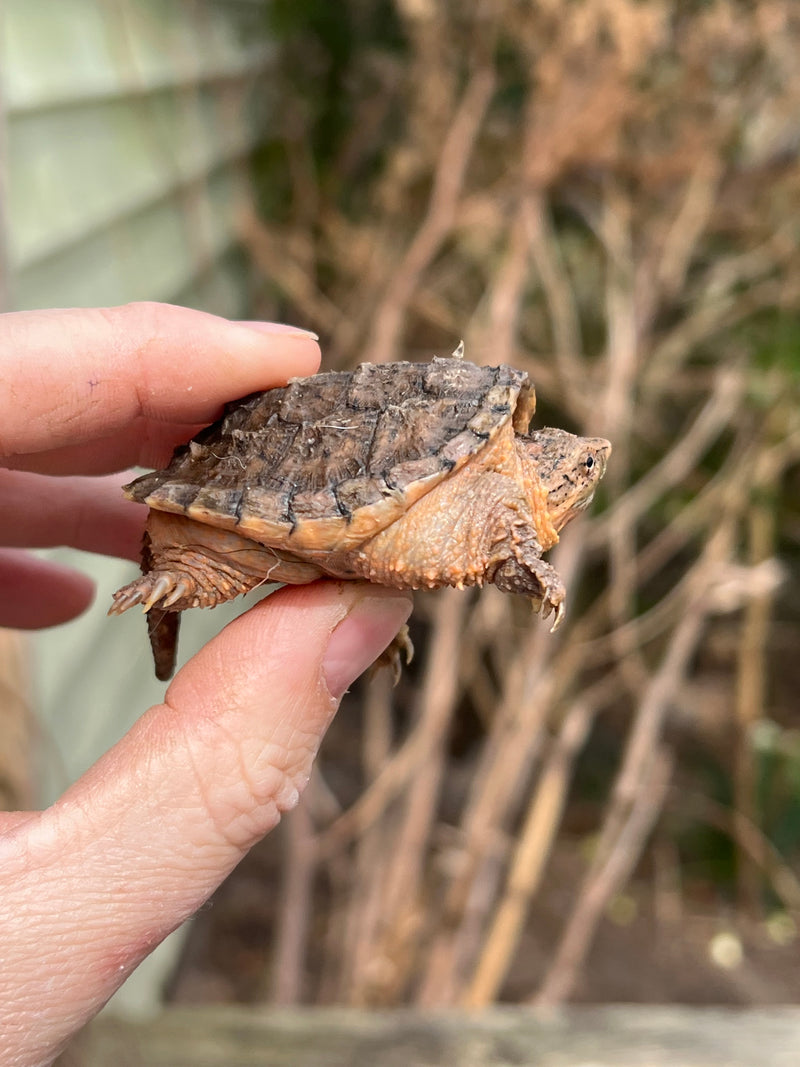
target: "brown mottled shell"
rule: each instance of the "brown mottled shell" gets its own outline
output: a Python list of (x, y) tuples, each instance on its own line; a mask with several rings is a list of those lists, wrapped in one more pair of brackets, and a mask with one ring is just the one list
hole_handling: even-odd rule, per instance
[(428, 363), (363, 364), (351, 372), (329, 372), (290, 381), (287, 386), (252, 395), (227, 406), (224, 416), (176, 453), (167, 469), (142, 476), (126, 487), (126, 495), (157, 510), (182, 514), (206, 524), (236, 531), (267, 546), (333, 550), (354, 547), (393, 523), (417, 500), (482, 449), (510, 419), (518, 432), (527, 432), (536, 402), (526, 374), (507, 366), (480, 367), (458, 358), (435, 359)]

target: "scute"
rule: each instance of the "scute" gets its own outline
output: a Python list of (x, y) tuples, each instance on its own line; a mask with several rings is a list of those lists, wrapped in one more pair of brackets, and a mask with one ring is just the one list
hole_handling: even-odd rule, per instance
[(168, 468), (139, 478), (125, 488), (128, 496), (157, 510), (186, 514), (208, 524), (235, 530), (268, 546), (304, 549), (329, 549), (354, 547), (398, 519), (407, 508), (486, 445), (509, 419), (529, 421), (534, 402), (526, 374), (509, 367), (481, 367), (464, 360), (450, 358), (424, 363), (363, 364), (352, 372), (329, 372), (290, 381), (287, 386), (252, 395), (230, 405), (221, 420), (201, 432), (190, 445), (177, 450)]

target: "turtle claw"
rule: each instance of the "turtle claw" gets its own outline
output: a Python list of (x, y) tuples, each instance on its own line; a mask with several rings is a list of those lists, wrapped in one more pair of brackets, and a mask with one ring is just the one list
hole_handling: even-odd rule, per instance
[(396, 654), (398, 661), (397, 665), (398, 671), (397, 677), (395, 681), (399, 680), (399, 672), (402, 666), (399, 662), (400, 655), (404, 658), (406, 666), (410, 665), (414, 656), (414, 647), (411, 640), (408, 626), (404, 625), (394, 639), (390, 647)]
[(554, 633), (559, 628), (566, 613), (563, 600), (557, 604), (555, 611), (555, 616), (552, 625), (550, 629), (550, 633)]
[(144, 600), (143, 605), (144, 611), (148, 612), (156, 603), (164, 598), (174, 590), (176, 584), (174, 578), (161, 572), (155, 580), (152, 585), (146, 600)]
[(553, 614), (553, 621), (549, 632), (554, 633), (560, 626), (566, 614), (564, 602), (563, 598), (556, 600), (552, 592), (548, 590), (543, 598), (537, 597), (531, 598), (531, 604), (533, 612), (540, 615), (544, 620)]
[(407, 625), (403, 627), (390, 644), (378, 658), (369, 670), (369, 678), (373, 677), (379, 668), (388, 667), (391, 673), (393, 686), (397, 685), (402, 675), (403, 659), (406, 666), (410, 664), (414, 655), (414, 649)]
[(193, 585), (185, 578), (180, 578), (170, 593), (164, 596), (160, 605), (164, 609), (168, 608), (184, 597), (187, 596), (193, 592)]
[(119, 590), (113, 594), (113, 602), (107, 613), (109, 615), (119, 615), (142, 601), (145, 592), (139, 586), (139, 581)]
[(566, 614), (565, 605), (562, 589), (560, 597), (557, 591), (548, 589), (541, 603), (540, 614), (543, 619), (553, 616), (552, 624), (549, 632), (554, 633), (560, 626)]
[(172, 573), (152, 571), (140, 577), (135, 581), (113, 594), (113, 602), (107, 614), (118, 615), (141, 603), (146, 614), (154, 607), (168, 608), (193, 592), (193, 586), (185, 576), (177, 578)]

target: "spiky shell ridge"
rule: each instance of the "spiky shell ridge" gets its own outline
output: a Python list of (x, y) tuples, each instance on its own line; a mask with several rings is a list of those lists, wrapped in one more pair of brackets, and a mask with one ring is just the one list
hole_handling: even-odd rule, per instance
[(311, 551), (353, 548), (397, 520), (412, 504), (480, 451), (510, 419), (516, 430), (526, 432), (534, 409), (534, 394), (526, 374), (507, 366), (481, 367), (459, 358), (435, 359), (428, 363), (362, 364), (352, 372), (329, 372), (290, 381), (286, 386), (255, 394), (229, 405), (221, 419), (176, 451), (167, 469), (147, 474), (126, 486), (126, 496), (161, 511), (184, 514), (204, 524), (234, 530), (265, 545)]

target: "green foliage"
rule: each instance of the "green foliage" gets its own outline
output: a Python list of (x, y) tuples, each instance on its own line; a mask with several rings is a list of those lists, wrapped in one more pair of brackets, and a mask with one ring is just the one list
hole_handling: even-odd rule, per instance
[(755, 349), (754, 366), (756, 373), (752, 376), (750, 395), (752, 402), (760, 406), (768, 406), (773, 398), (762, 388), (764, 371), (775, 370), (785, 373), (796, 389), (800, 387), (800, 314), (795, 310), (791, 311), (778, 307), (769, 309), (754, 318), (748, 325), (747, 331)]
[(393, 3), (388, 0), (372, 3), (330, 3), (325, 0), (277, 0), (269, 5), (271, 36), (278, 42), (277, 92), (272, 93), (278, 107), (267, 118), (267, 138), (255, 160), (261, 211), (268, 217), (289, 218), (293, 198), (292, 169), (286, 148), (294, 148), (312, 170), (311, 179), (322, 186), (343, 192), (364, 179), (375, 162), (372, 155), (353, 172), (343, 176), (337, 168), (358, 130), (364, 100), (380, 90), (380, 74), (371, 71), (364, 57), (391, 57), (403, 49), (404, 43)]

